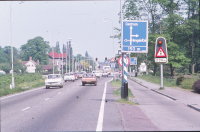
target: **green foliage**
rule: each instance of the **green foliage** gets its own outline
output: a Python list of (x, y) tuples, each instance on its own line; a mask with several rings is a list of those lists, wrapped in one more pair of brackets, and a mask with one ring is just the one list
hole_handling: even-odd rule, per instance
[[(147, 75), (137, 76), (139, 78), (145, 80), (149, 82), (155, 83), (160, 85), (161, 83), (160, 77), (158, 76), (153, 76), (150, 74)], [(176, 86), (176, 79), (171, 79), (163, 78), (163, 85), (166, 87), (171, 87)]]
[(184, 76), (177, 76), (177, 79), (176, 84), (179, 85), (183, 82), (184, 78)]
[(41, 74), (37, 73), (33, 74), (27, 73), (17, 73), (19, 74), (14, 74), (15, 86), (15, 88), (14, 89), (10, 89), (10, 85), (12, 82), (12, 75), (10, 74), (8, 74), (4, 76), (0, 76), (0, 96), (2, 96), (18, 92), (26, 90), (26, 89), (23, 88), (29, 87), (29, 89), (32, 88), (44, 85), (44, 79), (43, 79)]
[(50, 47), (49, 44), (49, 42), (45, 41), (44, 40), (42, 37), (35, 37), (35, 38), (28, 40), (27, 44), (22, 45), (20, 49), (21, 49), (22, 53), (22, 58), (24, 61), (28, 61), (30, 56), (32, 56), (32, 59), (37, 62), (38, 59), (40, 62), (40, 64), (45, 65), (49, 64), (49, 60), (48, 51)]
[(200, 93), (200, 79), (199, 78), (196, 82), (195, 81), (193, 85), (192, 88), (195, 92)]
[(112, 81), (110, 82), (113, 87), (121, 87), (121, 80), (120, 79), (116, 79), (116, 81)]
[(192, 87), (194, 83), (194, 82), (198, 80), (198, 78), (194, 78), (196, 77), (192, 78), (185, 78), (182, 82), (180, 86), (185, 89), (192, 89)]

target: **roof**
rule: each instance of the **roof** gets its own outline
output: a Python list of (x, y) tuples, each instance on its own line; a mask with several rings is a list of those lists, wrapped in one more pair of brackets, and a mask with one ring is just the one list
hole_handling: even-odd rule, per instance
[(52, 69), (53, 66), (51, 65), (43, 65), (43, 70), (47, 70)]
[(28, 61), (22, 61), (22, 65), (24, 65), (30, 61), (34, 63), (36, 66), (37, 64), (34, 60), (30, 60)]
[(55, 51), (51, 51), (53, 52), (49, 53), (49, 55), (52, 59), (53, 57), (56, 58), (62, 58), (62, 54), (64, 59), (65, 57), (66, 59), (66, 53), (61, 54), (63, 53), (56, 53)]

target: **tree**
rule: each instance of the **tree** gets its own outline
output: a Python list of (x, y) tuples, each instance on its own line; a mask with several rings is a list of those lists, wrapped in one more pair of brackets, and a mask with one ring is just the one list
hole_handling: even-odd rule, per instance
[(63, 42), (63, 48), (62, 49), (63, 53), (66, 53), (66, 46)]
[(40, 64), (45, 65), (49, 64), (49, 58), (48, 54), (49, 48), (50, 48), (49, 43), (48, 41), (43, 41), (45, 40), (41, 37), (35, 37), (35, 38), (28, 40), (27, 44), (22, 45), (20, 48), (22, 52), (22, 60), (27, 61), (28, 61), (30, 56), (32, 56), (32, 59), (35, 61), (39, 60), (40, 62)]
[(85, 57), (88, 57), (89, 56), (87, 51), (86, 50)]

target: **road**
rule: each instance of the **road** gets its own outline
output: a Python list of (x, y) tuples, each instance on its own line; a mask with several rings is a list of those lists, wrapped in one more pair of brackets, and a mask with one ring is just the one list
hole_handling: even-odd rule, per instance
[[(122, 105), (115, 102), (117, 98), (112, 95), (113, 89), (109, 82), (112, 78), (112, 76), (99, 78), (97, 86), (91, 85), (81, 86), (81, 79), (77, 80), (74, 82), (65, 82), (63, 88), (55, 88), (45, 89), (45, 87), (41, 87), (33, 90), (20, 93), (1, 98), (1, 132), (9, 132), (50, 131), (94, 131), (98, 130), (109, 131), (142, 130), (200, 130), (199, 120), (200, 122), (200, 113), (181, 104), (173, 101), (163, 96), (145, 88), (133, 82), (129, 81), (129, 86), (133, 88), (133, 93), (140, 105), (136, 106)], [(105, 100), (101, 101), (105, 90)], [(138, 114), (140, 112), (139, 117), (135, 118)]]
[[(99, 78), (97, 86), (91, 85), (81, 86), (81, 79), (77, 80), (74, 82), (69, 82), (64, 83), (64, 88), (55, 88), (45, 89), (45, 87), (26, 93), (10, 97), (10, 98), (1, 99), (1, 128), (2, 132), (11, 132), (15, 131), (16, 132), (21, 131), (25, 132), (32, 131), (96, 131), (97, 125), (103, 93), (105, 87), (105, 83), (113, 78), (109, 77), (104, 77), (100, 79)], [(115, 128), (112, 129), (115, 130)]]

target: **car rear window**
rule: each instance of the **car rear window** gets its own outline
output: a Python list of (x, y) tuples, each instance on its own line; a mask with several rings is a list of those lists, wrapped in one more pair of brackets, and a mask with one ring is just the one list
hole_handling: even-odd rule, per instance
[(90, 73), (86, 74), (84, 74), (83, 77), (95, 77), (95, 75)]
[(60, 75), (48, 75), (48, 79), (51, 79), (60, 78)]
[(64, 75), (66, 76), (70, 76), (70, 74), (68, 73), (66, 74)]

